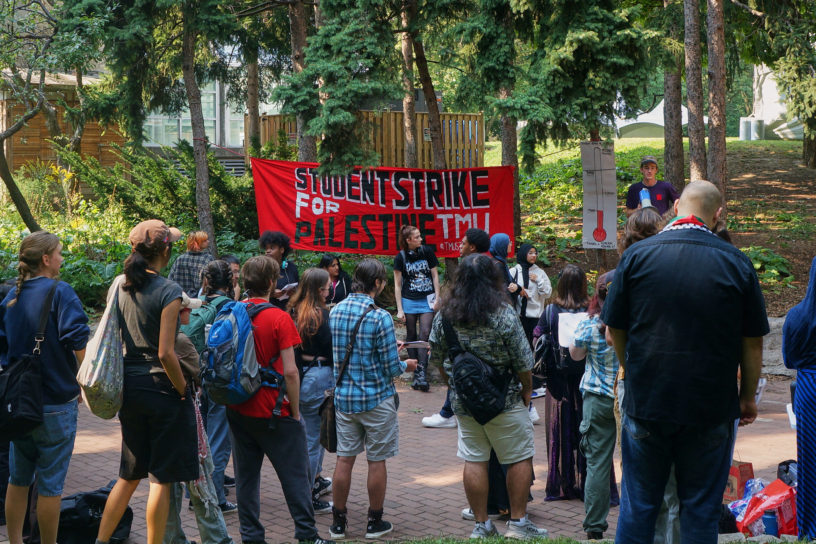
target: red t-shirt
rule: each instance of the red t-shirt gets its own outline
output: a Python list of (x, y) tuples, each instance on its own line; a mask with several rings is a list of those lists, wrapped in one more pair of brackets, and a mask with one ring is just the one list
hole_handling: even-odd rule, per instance
[[(256, 356), (261, 366), (267, 366), (267, 362), (274, 357), (278, 357), (271, 366), (274, 370), (283, 375), (283, 362), (280, 356), (281, 350), (301, 344), (301, 339), (290, 315), (277, 307), (261, 311), (253, 320)], [(247, 417), (271, 418), (278, 396), (279, 388), (261, 387), (257, 393), (244, 403), (230, 406), (230, 408)], [(289, 402), (286, 396), (281, 407), (281, 416), (290, 416)], [(246, 302), (258, 304), (268, 302), (262, 299), (250, 299)]]

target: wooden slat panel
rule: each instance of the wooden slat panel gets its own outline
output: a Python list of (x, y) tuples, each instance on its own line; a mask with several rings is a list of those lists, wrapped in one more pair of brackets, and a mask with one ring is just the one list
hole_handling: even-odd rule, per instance
[[(477, 114), (441, 114), (444, 153), (448, 168), (478, 167), (483, 165), (484, 145), (484, 116), (481, 112)], [(360, 118), (369, 137), (371, 149), (379, 155), (381, 165), (405, 167), (405, 139), (402, 112), (383, 112), (361, 111)], [(296, 121), (292, 117), (280, 115), (262, 115), (261, 120), (261, 144), (277, 139), (278, 132), (282, 130), (288, 135), (296, 132)], [(428, 113), (416, 113), (416, 133), (418, 167), (431, 170), (433, 163), (431, 143), (424, 140), (425, 130), (429, 128)]]

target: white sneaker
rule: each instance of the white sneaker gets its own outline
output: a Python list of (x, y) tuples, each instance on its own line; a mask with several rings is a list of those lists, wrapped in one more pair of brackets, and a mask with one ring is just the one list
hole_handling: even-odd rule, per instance
[(457, 428), (457, 423), (456, 417), (455, 415), (448, 418), (442, 416), (438, 413), (434, 414), (434, 415), (422, 418), (422, 425), (431, 428)]
[(494, 523), (490, 523), (489, 528), (485, 522), (476, 522), (473, 530), (469, 538), (472, 539), (478, 539), (494, 537), (499, 536), (499, 533)]
[(549, 532), (545, 529), (539, 528), (529, 520), (530, 519), (526, 516), (517, 522), (511, 520), (507, 522), (508, 529), (505, 534), (505, 538), (509, 538), (526, 540), (530, 540), (540, 538), (547, 538)]
[(546, 394), (546, 388), (544, 387), (539, 387), (541, 388), (534, 389), (531, 394), (531, 398), (541, 398), (545, 396)]
[(531, 404), (530, 403), (529, 412), (528, 411), (531, 422), (535, 425), (535, 424), (539, 424), (541, 418), (540, 417), (535, 407)]
[[(472, 509), (469, 507), (462, 510), (462, 519), (471, 521), (475, 521), (475, 516), (473, 513)], [(493, 520), (498, 520), (505, 516), (501, 513), (492, 513), (488, 512), (488, 519)]]

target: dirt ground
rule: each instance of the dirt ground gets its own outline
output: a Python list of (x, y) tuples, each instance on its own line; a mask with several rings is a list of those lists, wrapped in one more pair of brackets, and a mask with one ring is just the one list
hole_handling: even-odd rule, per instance
[[(816, 170), (806, 168), (802, 163), (800, 147), (781, 148), (773, 145), (746, 148), (729, 145), (728, 158), (729, 185), (727, 191), (729, 224), (732, 240), (737, 247), (759, 246), (770, 249), (789, 260), (794, 278), (789, 286), (763, 284), (768, 316), (783, 317), (790, 308), (799, 302), (805, 295), (811, 261), (816, 253), (813, 240), (816, 235)], [(548, 272), (553, 275), (568, 262), (573, 262), (589, 270), (603, 270), (613, 268), (619, 259), (615, 252), (607, 251), (605, 264), (598, 252), (586, 252), (579, 247), (566, 250), (567, 260), (554, 260)]]

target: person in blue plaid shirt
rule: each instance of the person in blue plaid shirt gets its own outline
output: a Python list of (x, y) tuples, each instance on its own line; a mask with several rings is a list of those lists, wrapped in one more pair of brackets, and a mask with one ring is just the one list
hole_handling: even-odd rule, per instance
[[(353, 466), (357, 455), (365, 449), (368, 463), (368, 476), (369, 508), (366, 538), (378, 538), (392, 531), (392, 524), (382, 519), (387, 477), (385, 460), (398, 454), (397, 396), (392, 380), (402, 373), (416, 369), (416, 358), (400, 362), (392, 317), (386, 310), (376, 308), (366, 313), (386, 285), (387, 278), (385, 266), (375, 259), (364, 259), (355, 269), (352, 281), (352, 293), (331, 310), (329, 322), (332, 335), (334, 362), (334, 377), (337, 381), (349, 340), (355, 343), (342, 379), (335, 392), (337, 443), (337, 457), (333, 480), (333, 522), (330, 528), (331, 539), (345, 539), (347, 524), (347, 503)], [(356, 338), (351, 338), (352, 332), (362, 317)]]
[(596, 540), (603, 538), (603, 532), (608, 529), (607, 517), (610, 505), (610, 475), (616, 438), (616, 422), (614, 414), (614, 387), (619, 365), (613, 348), (605, 341), (605, 327), (599, 316), (615, 270), (599, 276), (596, 286), (596, 293), (589, 305), (588, 316), (577, 325), (573, 342), (569, 349), (571, 357), (575, 360), (586, 358), (586, 369), (579, 386), (583, 396), (583, 418), (579, 428), (581, 435), (580, 447), (586, 458), (587, 466), (584, 494), (585, 517), (583, 527), (589, 539)]

